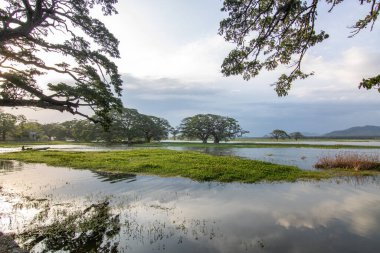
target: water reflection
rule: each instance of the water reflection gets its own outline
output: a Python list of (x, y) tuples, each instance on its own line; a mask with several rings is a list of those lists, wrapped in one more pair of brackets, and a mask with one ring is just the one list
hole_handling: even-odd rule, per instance
[(182, 151), (185, 150), (197, 151), (209, 154), (221, 156), (236, 156), (256, 160), (260, 160), (278, 164), (293, 165), (306, 170), (314, 170), (314, 166), (320, 157), (333, 156), (344, 153), (366, 154), (380, 158), (380, 154), (379, 149), (335, 149), (303, 148), (221, 148), (209, 147), (205, 148), (193, 147), (166, 147), (170, 149)]
[(136, 175), (133, 174), (123, 173), (104, 172), (100, 171), (92, 171), (97, 177), (99, 179), (103, 182), (115, 183), (124, 181), (129, 182), (137, 181), (136, 180)]
[(120, 224), (118, 215), (112, 216), (110, 212), (109, 202), (101, 202), (103, 203), (94, 204), (82, 211), (67, 215), (61, 214), (62, 217), (57, 217), (51, 224), (43, 226), (32, 225), (32, 227), (21, 233), (17, 236), (23, 245), (28, 250), (32, 250), (40, 252), (64, 251), (75, 252), (117, 252), (118, 243), (112, 242), (112, 238), (119, 234)]
[[(180, 178), (164, 178), (140, 176), (111, 179), (93, 172), (26, 164), (23, 170), (7, 174), (0, 174), (0, 184), (6, 192), (9, 189), (20, 194), (33, 194), (35, 199), (44, 199), (43, 204), (33, 207), (36, 211), (31, 219), (24, 218), (32, 206), (15, 204), (7, 210), (1, 210), (0, 230), (7, 232), (15, 232), (19, 237), (19, 242), (33, 252), (57, 251), (62, 250), (74, 252), (153, 252), (157, 251), (172, 252), (346, 252), (377, 252), (380, 247), (380, 195), (380, 177), (341, 178), (317, 182), (280, 183), (272, 184), (238, 184), (202, 183)], [(4, 218), (16, 212), (20, 214), (9, 225)], [(45, 178), (35, 177), (32, 175), (45, 175)]]
[(5, 173), (21, 170), (22, 168), (21, 163), (13, 161), (1, 160), (0, 161), (0, 174)]

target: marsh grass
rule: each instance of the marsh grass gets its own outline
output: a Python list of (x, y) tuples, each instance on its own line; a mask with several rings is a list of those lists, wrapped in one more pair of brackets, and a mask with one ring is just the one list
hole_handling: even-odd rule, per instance
[(0, 159), (4, 159), (17, 160), (26, 162), (43, 163), (54, 166), (60, 166), (81, 169), (87, 169), (117, 173), (123, 173), (153, 175), (168, 177), (176, 177), (178, 176), (200, 181), (237, 182), (251, 183), (263, 181), (295, 181), (299, 179), (321, 179), (331, 177), (328, 172), (309, 171), (305, 171), (293, 166), (281, 165), (229, 156), (214, 156), (197, 152), (183, 151), (177, 151), (162, 149), (137, 149), (133, 150), (100, 152), (74, 152), (52, 151), (30, 151), (1, 154)]
[(334, 156), (329, 156), (321, 157), (315, 165), (314, 164), (315, 168), (328, 169), (338, 168), (345, 169), (354, 169), (355, 171), (372, 170), (376, 170), (380, 171), (380, 161), (377, 155), (360, 154), (356, 153), (347, 152), (345, 153), (341, 153)]

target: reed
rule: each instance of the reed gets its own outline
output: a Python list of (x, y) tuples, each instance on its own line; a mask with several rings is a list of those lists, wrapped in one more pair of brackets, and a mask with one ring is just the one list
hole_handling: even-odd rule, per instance
[(343, 152), (345, 153), (340, 153), (333, 156), (329, 156), (321, 157), (318, 161), (314, 166), (315, 168), (328, 169), (338, 168), (347, 169), (354, 169), (355, 171), (366, 170), (380, 170), (380, 163), (379, 156), (372, 154), (361, 154), (349, 152)]

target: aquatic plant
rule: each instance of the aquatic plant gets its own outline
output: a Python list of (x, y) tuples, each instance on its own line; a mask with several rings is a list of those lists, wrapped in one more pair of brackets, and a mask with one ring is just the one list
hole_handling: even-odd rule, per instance
[(354, 169), (355, 171), (366, 170), (380, 170), (380, 161), (378, 155), (362, 154), (355, 153), (349, 152), (341, 153), (332, 156), (326, 156), (319, 158), (318, 162), (314, 166), (315, 168), (328, 169), (338, 168), (347, 169)]
[(109, 202), (104, 200), (104, 202), (93, 204), (82, 211), (71, 213), (64, 217), (60, 216), (49, 225), (40, 225), (27, 230), (17, 236), (25, 248), (30, 250), (37, 245), (44, 252), (58, 251), (60, 250), (72, 252), (117, 252), (118, 243), (112, 241), (112, 238), (118, 234), (120, 230), (120, 224), (118, 215), (113, 216), (110, 211)]

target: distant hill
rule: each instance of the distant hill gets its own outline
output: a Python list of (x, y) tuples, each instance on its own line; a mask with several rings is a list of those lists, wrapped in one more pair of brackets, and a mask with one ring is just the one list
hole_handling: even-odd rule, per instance
[(354, 127), (344, 130), (340, 130), (331, 132), (324, 135), (322, 136), (327, 137), (380, 137), (380, 126), (374, 126), (366, 125), (368, 126)]

